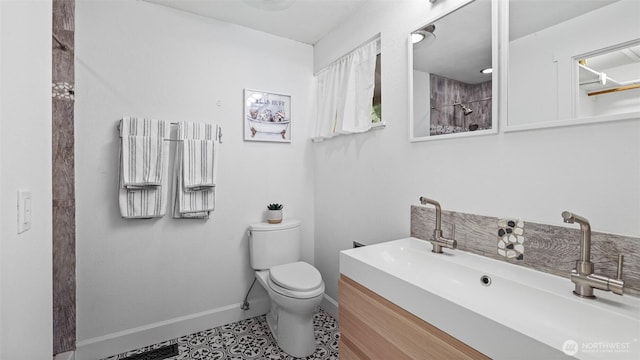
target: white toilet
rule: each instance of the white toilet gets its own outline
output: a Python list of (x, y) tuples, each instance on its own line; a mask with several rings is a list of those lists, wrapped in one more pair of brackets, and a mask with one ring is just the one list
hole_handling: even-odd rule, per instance
[(271, 331), (281, 349), (290, 355), (296, 357), (305, 357), (311, 355), (316, 348), (313, 324), (313, 316), (317, 306), (321, 303), (325, 288), (321, 275), (317, 269), (309, 264), (300, 260), (300, 221), (289, 219), (278, 224), (260, 223), (250, 224), (249, 230), (250, 261), (259, 282), (266, 289), (271, 301), (271, 308), (267, 316), (267, 321)]

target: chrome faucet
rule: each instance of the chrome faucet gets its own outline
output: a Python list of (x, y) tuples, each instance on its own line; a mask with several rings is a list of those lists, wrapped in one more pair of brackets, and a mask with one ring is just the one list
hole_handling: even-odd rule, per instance
[(566, 211), (562, 211), (562, 215), (564, 223), (572, 223), (577, 222), (580, 226), (581, 231), (580, 252), (580, 259), (576, 261), (576, 268), (571, 271), (570, 279), (575, 285), (574, 294), (581, 297), (590, 298), (596, 298), (593, 294), (594, 288), (606, 291), (610, 291), (619, 295), (623, 295), (624, 285), (624, 281), (620, 278), (622, 277), (623, 255), (618, 255), (617, 278), (613, 279), (602, 275), (594, 274), (594, 264), (590, 261), (591, 243), (591, 228), (588, 220), (581, 216)]
[(449, 239), (442, 236), (441, 223), (441, 208), (438, 202), (424, 197), (420, 197), (420, 203), (423, 205), (430, 204), (435, 206), (436, 214), (436, 222), (432, 237), (430, 241), (432, 245), (432, 252), (437, 253), (442, 253), (442, 248), (444, 247), (452, 249), (457, 249), (457, 241), (454, 239)]

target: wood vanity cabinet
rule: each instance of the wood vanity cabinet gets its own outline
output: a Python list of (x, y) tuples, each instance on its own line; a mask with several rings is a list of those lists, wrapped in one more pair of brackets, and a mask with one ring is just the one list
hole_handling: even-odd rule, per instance
[(432, 325), (385, 299), (379, 295), (344, 275), (341, 275), (339, 281), (339, 321), (340, 331), (339, 360), (366, 359), (394, 360), (409, 359), (489, 359), (488, 357)]

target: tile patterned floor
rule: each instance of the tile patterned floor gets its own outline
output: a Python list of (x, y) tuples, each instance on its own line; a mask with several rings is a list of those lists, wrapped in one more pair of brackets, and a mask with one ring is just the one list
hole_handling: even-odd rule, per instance
[[(132, 355), (141, 353), (161, 347), (177, 343), (179, 350), (178, 356), (168, 358), (168, 360), (234, 360), (253, 359), (286, 360), (295, 359), (281, 350), (276, 343), (268, 326), (264, 315), (192, 334), (164, 342), (108, 357), (102, 360), (113, 360), (124, 359)], [(316, 338), (316, 352), (305, 359), (321, 359), (338, 360), (338, 348), (339, 332), (337, 320), (320, 308), (314, 316), (314, 330)]]

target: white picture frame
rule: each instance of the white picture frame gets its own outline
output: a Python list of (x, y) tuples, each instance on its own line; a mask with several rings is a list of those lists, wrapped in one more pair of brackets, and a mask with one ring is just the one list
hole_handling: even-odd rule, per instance
[(244, 88), (244, 141), (256, 141), (279, 142), (289, 143), (292, 141), (291, 124), (291, 96), (288, 95), (249, 89)]

